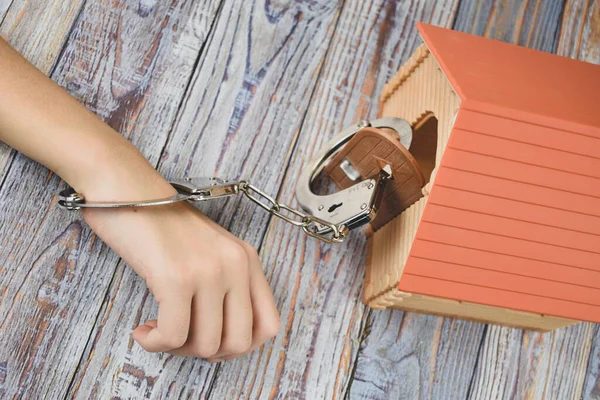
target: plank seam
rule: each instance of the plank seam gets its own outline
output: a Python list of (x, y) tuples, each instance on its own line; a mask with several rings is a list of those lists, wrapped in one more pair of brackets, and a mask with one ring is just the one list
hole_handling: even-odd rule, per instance
[(154, 168), (158, 170), (167, 147), (169, 144), (174, 128), (178, 121), (183, 108), (183, 105), (186, 101), (189, 95), (192, 83), (196, 77), (201, 58), (208, 44), (213, 40), (216, 23), (220, 17), (223, 8), (224, 0), (220, 0), (220, 1), (213, 20), (207, 33), (206, 38), (199, 50), (193, 66), (192, 71), (186, 85), (174, 115), (162, 148), (160, 151)]
[(451, 244), (433, 240), (422, 238), (416, 238), (415, 241), (421, 241), (439, 244), (442, 245), (456, 247), (483, 252), (517, 258), (532, 261), (551, 264), (581, 269), (589, 271), (597, 272), (597, 270), (587, 268), (578, 266), (565, 264), (549, 261), (540, 260), (538, 259), (511, 254), (507, 254), (495, 251), (478, 249), (479, 248), (470, 247), (462, 245)]
[(469, 381), (469, 385), (467, 389), (466, 398), (464, 399), (470, 399), (471, 397), (477, 371), (479, 366), (481, 354), (483, 349), (489, 328), (489, 324), (485, 324), (481, 336), (479, 344), (477, 353), (475, 357), (476, 360), (473, 369), (471, 377)]
[(600, 177), (596, 176), (589, 175), (581, 173), (570, 171), (560, 169), (539, 164), (530, 163), (530, 162), (521, 161), (504, 157), (493, 155), (488, 154), (476, 151), (464, 149), (452, 146), (446, 147), (455, 151), (468, 153), (496, 159), (531, 166), (541, 168), (563, 173), (570, 174), (591, 179), (600, 180)]
[(348, 382), (346, 386), (346, 390), (344, 394), (344, 400), (349, 400), (350, 396), (351, 388), (354, 381), (355, 376), (358, 366), (360, 355), (360, 350), (362, 347), (364, 342), (368, 337), (370, 333), (370, 329), (372, 322), (372, 309), (368, 308), (364, 322), (359, 330), (360, 334), (360, 338), (358, 342), (358, 349), (348, 378)]
[[(504, 116), (500, 116), (497, 114), (486, 112), (477, 109), (466, 107), (465, 105), (461, 105), (460, 110), (465, 111), (471, 112), (491, 117), (498, 119), (506, 120), (523, 124), (535, 126), (550, 130), (563, 132), (572, 134), (584, 137), (593, 139), (600, 140), (600, 137), (598, 136), (576, 132), (571, 130), (558, 128), (554, 126), (537, 123), (527, 120), (523, 120), (512, 117)], [(546, 115), (540, 114), (530, 114), (533, 115), (547, 117)], [(582, 123), (579, 125), (589, 127), (594, 127)], [(512, 109), (506, 108), (510, 110)]]
[[(90, 330), (89, 334), (79, 358), (79, 359), (73, 371), (63, 398), (63, 400), (67, 400), (70, 395), (77, 375), (80, 370), (87, 349), (93, 339), (93, 333), (96, 332), (95, 328), (96, 328), (102, 313), (106, 308), (108, 299), (110, 296), (111, 288), (116, 277), (119, 265), (123, 260), (119, 257), (112, 275), (107, 286), (104, 296)], [(93, 353), (93, 348), (91, 350)]]
[(593, 369), (596, 367), (594, 355), (593, 353), (597, 350), (595, 347), (596, 338), (600, 338), (600, 325), (594, 323), (593, 328), (593, 333), (589, 336), (591, 337), (590, 344), (590, 348), (588, 352), (588, 359), (585, 374), (580, 392), (583, 392), (589, 384), (588, 379), (594, 380), (594, 373)]
[[(435, 259), (426, 257), (418, 256), (413, 255), (412, 258), (428, 261), (454, 265), (462, 267), (471, 268), (503, 274), (511, 275), (552, 282), (573, 286), (578, 287), (587, 288), (596, 290), (600, 290), (600, 287), (589, 286), (585, 285), (580, 285), (563, 281), (564, 280), (555, 280), (547, 278), (509, 272), (486, 268), (481, 266), (476, 266), (442, 260)], [(596, 273), (600, 273), (600, 271), (595, 271), (589, 270)]]
[[(291, 161), (297, 145), (299, 141), (298, 139), (304, 125), (317, 89), (319, 79), (322, 75), (324, 66), (326, 64), (327, 56), (337, 29), (342, 11), (346, 3), (346, 0), (341, 0), (335, 18), (335, 23), (326, 48), (314, 82), (315, 82), (312, 89), (297, 132), (289, 148), (286, 158), (285, 166), (277, 192), (274, 198), (279, 199), (284, 189), (286, 178), (291, 166)], [(273, 228), (273, 217), (269, 214), (265, 223), (266, 229), (264, 229), (257, 244), (256, 249), (259, 254), (265, 242), (265, 239)], [(220, 369), (216, 369), (209, 383), (205, 399), (210, 400), (214, 388), (219, 377), (218, 373)], [(218, 11), (218, 16), (220, 14), (223, 2), (222, 2)], [(229, 230), (233, 222), (233, 217), (231, 221), (228, 225)], [(213, 35), (212, 26), (211, 28), (211, 36)], [(186, 87), (186, 95), (188, 89)]]
[(523, 219), (511, 217), (500, 215), (484, 212), (443, 204), (433, 202), (429, 201), (428, 203), (435, 206), (445, 208), (462, 211), (474, 214), (486, 215), (487, 216), (500, 218), (508, 220), (531, 224), (540, 226), (562, 230), (577, 233), (600, 237), (600, 234), (594, 233), (568, 228), (547, 224), (542, 223), (540, 222), (530, 221)]
[(600, 255), (600, 252), (571, 247), (540, 241), (518, 237), (511, 236), (503, 234), (476, 229), (452, 225), (428, 220), (422, 219), (421, 223), (426, 223), (434, 225), (463, 230), (478, 233), (501, 237), (515, 240), (522, 241), (555, 247), (559, 248), (587, 253), (596, 255)]
[[(494, 198), (526, 204), (565, 212), (569, 212), (585, 216), (597, 218), (600, 217), (600, 215), (591, 214), (579, 211), (561, 208), (532, 202), (528, 201), (519, 200), (512, 198), (500, 196), (488, 193), (478, 192), (473, 190), (465, 189), (460, 188), (452, 186), (448, 186), (440, 183), (436, 183), (436, 187), (441, 187), (447, 189), (465, 192)], [(462, 172), (471, 173), (475, 173), (470, 171), (460, 171)], [(553, 190), (559, 191), (561, 190), (555, 189), (550, 189)], [(516, 183), (522, 183), (521, 181)]]
[(8, 6), (5, 13), (0, 20), (0, 25), (1, 27), (4, 21), (5, 21), (6, 17), (8, 14), (14, 2), (14, 0), (11, 0), (11, 1)]
[[(552, 147), (524, 141), (505, 137), (473, 130), (464, 128), (456, 127), (455, 130), (462, 131), (474, 134), (488, 137), (500, 140), (503, 140), (516, 143), (523, 144), (546, 149), (588, 158), (595, 160), (600, 160), (600, 157), (596, 157), (592, 155), (585, 154), (579, 153), (572, 151), (567, 150), (557, 147)], [(565, 132), (570, 134), (573, 132)], [(599, 140), (599, 138), (593, 138)]]
[(579, 195), (595, 199), (600, 199), (600, 196), (598, 196), (582, 193), (576, 192), (569, 190), (537, 184), (535, 183), (521, 181), (514, 179), (498, 176), (488, 174), (480, 172), (450, 166), (441, 164), (441, 168), (445, 168), (462, 172), (471, 173), (490, 178), (494, 178), (512, 182), (533, 186), (548, 189)]
[[(327, 48), (324, 53), (325, 55), (322, 60), (318, 70), (312, 90), (301, 120), (297, 133), (294, 137), (286, 156), (287, 158), (279, 187), (274, 198), (279, 199), (285, 186), (284, 184), (291, 166), (291, 162), (299, 142), (299, 138), (307, 117), (316, 92), (318, 87), (318, 82), (323, 73), (323, 69), (326, 63), (331, 45), (339, 24), (340, 17), (347, 0), (341, 0), (341, 3), (338, 9), (334, 26)], [(272, 227), (273, 216), (269, 214), (265, 225), (269, 227), (264, 230), (257, 246), (257, 250), (259, 253), (265, 241), (266, 237), (273, 228)]]

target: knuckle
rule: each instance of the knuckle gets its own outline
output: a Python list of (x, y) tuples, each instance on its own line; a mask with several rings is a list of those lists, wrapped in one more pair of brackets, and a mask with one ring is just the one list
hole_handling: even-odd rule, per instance
[(262, 327), (261, 331), (261, 335), (264, 339), (265, 341), (270, 339), (274, 337), (279, 333), (281, 328), (281, 324), (279, 316), (277, 316), (277, 317), (268, 322)]
[(249, 335), (248, 337), (238, 338), (235, 340), (233, 340), (225, 346), (224, 346), (226, 351), (235, 354), (240, 354), (245, 352), (250, 349), (252, 343), (252, 339)]
[(202, 358), (209, 358), (213, 356), (218, 352), (219, 348), (219, 344), (211, 343), (206, 343), (208, 344), (204, 344), (198, 345), (194, 347), (192, 352), (195, 357)]
[(248, 261), (248, 255), (244, 249), (240, 244), (236, 243), (232, 243), (228, 250), (227, 250), (229, 261), (235, 265), (246, 265)]
[(258, 259), (259, 257), (258, 252), (256, 248), (250, 244), (246, 242), (242, 242), (242, 244), (241, 245), (246, 252), (248, 254), (249, 258)]
[(186, 342), (188, 338), (182, 335), (177, 335), (166, 338), (164, 341), (166, 346), (172, 349), (174, 349), (182, 347)]

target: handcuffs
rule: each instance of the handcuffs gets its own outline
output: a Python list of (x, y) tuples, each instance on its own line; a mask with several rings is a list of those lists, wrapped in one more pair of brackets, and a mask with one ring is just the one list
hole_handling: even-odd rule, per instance
[[(315, 178), (331, 160), (360, 130), (367, 127), (380, 128), (389, 128), (397, 132), (400, 142), (405, 148), (409, 148), (412, 140), (412, 126), (406, 121), (399, 118), (386, 117), (370, 121), (362, 121), (343, 130), (325, 144), (322, 148), (307, 164), (299, 178), (295, 194), (298, 203), (305, 213), (279, 202), (245, 180), (230, 181), (214, 177), (208, 178), (191, 178), (171, 180), (170, 184), (177, 190), (178, 194), (167, 198), (143, 201), (121, 202), (87, 202), (83, 195), (69, 187), (59, 193), (58, 204), (69, 210), (78, 210), (82, 208), (111, 208), (142, 207), (164, 205), (185, 201), (194, 202), (228, 197), (242, 193), (266, 211), (302, 229), (307, 235), (329, 243), (339, 243), (344, 241), (350, 231), (367, 224), (375, 218), (380, 205), (385, 182), (393, 178), (390, 165), (383, 166), (376, 177), (360, 181), (349, 187), (329, 195), (316, 195), (310, 187)], [(360, 175), (351, 163), (344, 162), (339, 166), (352, 181), (358, 180)]]

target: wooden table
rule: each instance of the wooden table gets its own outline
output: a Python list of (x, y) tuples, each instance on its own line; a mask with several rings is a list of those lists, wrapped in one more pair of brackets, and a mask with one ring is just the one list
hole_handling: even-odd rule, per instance
[[(546, 334), (397, 311), (373, 311), (362, 306), (361, 297), (366, 240), (358, 232), (344, 245), (332, 246), (320, 244), (240, 198), (201, 207), (205, 213), (258, 248), (281, 313), (283, 329), (274, 340), (245, 358), (216, 365), (197, 359), (146, 353), (128, 337), (133, 328), (156, 313), (155, 303), (141, 280), (91, 232), (77, 213), (67, 213), (56, 206), (56, 192), (64, 186), (59, 177), (3, 145), (0, 150), (0, 398), (101, 399), (175, 398), (380, 399), (510, 399), (600, 399), (600, 330), (588, 323)], [(135, 144), (164, 176), (245, 176), (285, 202), (294, 203), (294, 187), (301, 169), (319, 146), (341, 128), (360, 119), (376, 117), (382, 87), (420, 42), (414, 23), (424, 21), (600, 64), (600, 2), (596, 0), (481, 1), (471, 0), (313, 0), (309, 1), (235, 0), (0, 0), (0, 34), (37, 66)]]

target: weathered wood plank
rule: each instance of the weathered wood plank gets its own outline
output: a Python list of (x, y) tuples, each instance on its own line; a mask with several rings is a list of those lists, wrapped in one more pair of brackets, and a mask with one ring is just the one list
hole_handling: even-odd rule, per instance
[[(581, 324), (545, 334), (500, 327), (490, 327), (482, 345), (481, 354), (472, 385), (471, 398), (561, 398), (580, 398), (592, 335), (592, 324)], [(503, 34), (496, 29), (501, 25), (496, 23), (495, 28), (483, 30), (484, 34), (523, 45), (574, 57), (580, 56), (572, 52), (573, 43), (579, 43), (588, 39), (576, 36), (588, 22), (581, 16), (587, 13), (576, 7), (566, 7), (563, 18), (553, 2), (542, 2), (534, 7), (537, 12), (533, 14), (538, 22), (532, 21), (513, 24), (508, 19), (508, 25), (519, 29), (520, 34), (512, 33)], [(517, 3), (518, 9), (531, 8), (531, 4)], [(481, 19), (494, 18), (496, 13), (490, 11)], [(511, 15), (514, 13), (504, 10), (501, 15)], [(574, 26), (582, 26), (579, 31), (573, 29)], [(525, 22), (530, 14), (524, 13)], [(533, 28), (522, 28), (518, 26), (533, 26)], [(522, 34), (529, 31), (527, 35)]]
[[(339, 14), (341, 3), (328, 0), (305, 2), (272, 2), (258, 1), (250, 5), (240, 0), (225, 2), (197, 70), (160, 163), (160, 172), (169, 177), (213, 175), (234, 176), (243, 175), (270, 193), (275, 193), (283, 177), (289, 150), (302, 121)], [(81, 372), (77, 378), (71, 394), (78, 399), (91, 396), (128, 398), (207, 397), (217, 366), (200, 359), (171, 357), (166, 354), (148, 354), (129, 340), (128, 333), (139, 321), (155, 317), (156, 308), (143, 283), (127, 270), (120, 269), (111, 287), (105, 309), (100, 315), (92, 343), (87, 349)], [(233, 199), (233, 201), (205, 204), (203, 210), (236, 233), (255, 245), (259, 245), (266, 229), (269, 216), (247, 200)], [(288, 295), (277, 291), (279, 303), (287, 301)], [(213, 394), (213, 398), (224, 398), (219, 394)], [(247, 368), (254, 369), (252, 362)]]
[[(338, 246), (323, 245), (284, 223), (276, 220), (271, 222), (262, 250), (265, 266), (280, 307), (285, 332), (261, 350), (234, 362), (223, 362), (212, 392), (213, 398), (283, 398), (334, 399), (343, 397), (351, 377), (365, 311), (360, 299), (362, 282), (364, 274), (365, 240), (359, 231), (346, 244)], [(366, 117), (371, 118), (377, 116), (379, 96), (384, 85), (419, 43), (413, 21), (425, 20), (444, 25), (451, 23), (457, 3), (452, 1), (440, 2), (416, 1), (346, 1), (314, 95), (291, 160), (280, 197), (284, 202), (293, 204), (295, 183), (308, 158), (331, 136), (345, 125)]]
[[(66, 2), (58, 0), (51, 0), (47, 1), (3, 0), (0, 4), (0, 14), (3, 7), (7, 12), (0, 27), (0, 35), (4, 38), (17, 50), (39, 69), (48, 74), (56, 62), (59, 54), (78, 15), (85, 0), (78, 0)], [(52, 32), (51, 36), (47, 32)]]
[[(68, 214), (55, 206), (55, 194), (62, 186), (60, 180), (44, 168), (19, 154), (10, 169), (0, 193), (0, 281), (0, 397), (65, 398), (117, 265), (118, 257), (97, 239), (77, 214)], [(70, 36), (63, 55), (56, 67), (55, 80), (135, 142), (153, 162), (157, 162), (199, 53), (217, 10), (218, 2), (150, 2), (89, 0)], [(126, 336), (131, 329), (128, 325), (120, 334)], [(119, 36), (119, 30), (128, 34)]]
[(600, 325), (596, 324), (594, 327), (594, 333), (586, 373), (583, 389), (582, 399), (600, 399)]
[(558, 45), (557, 53), (561, 55), (593, 63), (600, 64), (600, 2), (591, 0), (567, 0), (565, 7), (564, 16), (560, 33), (560, 39)]
[(13, 1), (14, 0), (0, 0), (0, 25), (1, 25), (4, 18)]
[(592, 325), (586, 323), (544, 334), (501, 327), (490, 327), (483, 344), (470, 398), (492, 398), (573, 399), (580, 398), (581, 388), (585, 372), (585, 362), (581, 362), (588, 357)]
[(508, 0), (461, 0), (458, 14), (453, 29), (499, 40), (549, 52), (555, 52), (558, 39), (558, 34), (560, 30), (560, 23), (564, 5), (564, 0), (551, 1), (537, 0), (522, 1)]
[[(49, 74), (56, 63), (68, 34), (82, 7), (84, 0), (78, 0), (66, 2), (60, 0), (44, 1), (0, 0), (0, 36), (6, 40), (18, 51), (44, 73)], [(15, 154), (13, 150), (5, 144), (0, 141), (0, 178), (9, 167)], [(53, 34), (47, 35), (50, 30)]]
[(372, 311), (373, 325), (367, 328), (368, 334), (361, 346), (357, 367), (350, 393), (350, 398), (363, 399), (419, 399), (423, 398), (460, 399), (466, 398), (470, 380), (477, 358), (477, 347), (473, 348), (473, 343), (478, 344), (485, 328), (485, 324), (436, 317), (392, 310)]

